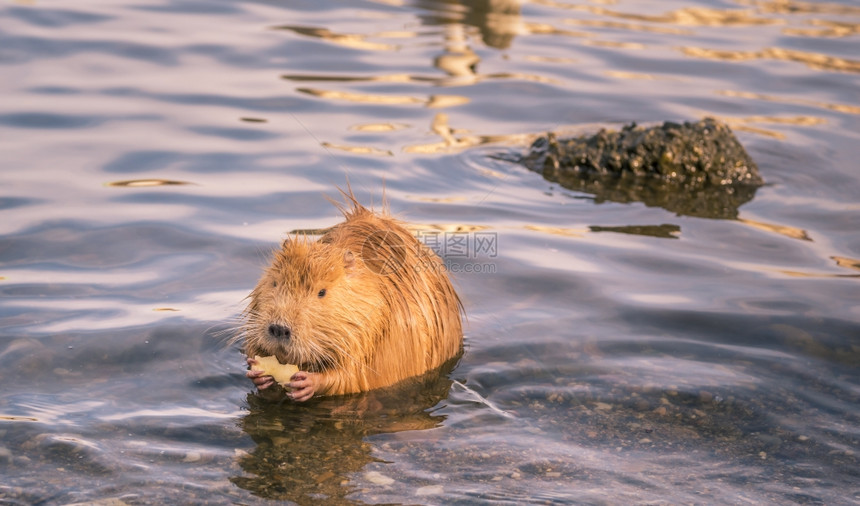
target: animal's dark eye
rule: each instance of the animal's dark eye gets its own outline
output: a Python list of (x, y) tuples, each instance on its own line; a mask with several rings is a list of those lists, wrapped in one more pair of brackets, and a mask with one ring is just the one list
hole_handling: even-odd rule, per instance
[(325, 296), (326, 294), (326, 289), (321, 289), (318, 293), (318, 297), (321, 298)]
[(276, 280), (272, 282), (272, 286), (275, 287), (279, 286), (278, 285), (278, 283)]

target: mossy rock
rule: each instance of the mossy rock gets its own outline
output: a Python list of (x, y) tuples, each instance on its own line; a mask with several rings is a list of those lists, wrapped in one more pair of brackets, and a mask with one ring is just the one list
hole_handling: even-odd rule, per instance
[(756, 165), (727, 125), (710, 118), (693, 123), (666, 122), (659, 126), (644, 128), (632, 123), (617, 131), (601, 130), (595, 135), (561, 139), (550, 133), (537, 139), (522, 160), (527, 167), (542, 174), (545, 178), (566, 188), (595, 195), (597, 201), (642, 202), (649, 206), (662, 207), (677, 214), (713, 218), (736, 218), (739, 207), (753, 198), (757, 188), (764, 183)]

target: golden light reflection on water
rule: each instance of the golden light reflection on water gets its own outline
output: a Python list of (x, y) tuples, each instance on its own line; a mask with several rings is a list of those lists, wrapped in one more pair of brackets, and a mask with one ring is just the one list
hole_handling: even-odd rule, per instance
[(556, 79), (546, 77), (535, 74), (517, 73), (493, 73), (491, 74), (481, 74), (477, 77), (487, 79), (504, 79), (526, 81), (550, 84), (558, 84), (560, 81)]
[(837, 266), (849, 269), (860, 271), (860, 259), (855, 259), (847, 257), (837, 256), (831, 256), (830, 258), (835, 261)]
[(405, 83), (414, 82), (429, 81), (432, 79), (413, 76), (406, 74), (390, 74), (367, 76), (320, 75), (286, 74), (281, 76), (282, 79), (297, 82), (384, 82)]
[(601, 47), (605, 47), (621, 49), (644, 49), (647, 47), (645, 45), (640, 43), (626, 42), (603, 40), (599, 40), (591, 39), (583, 42), (585, 45)]
[(400, 39), (414, 38), (418, 36), (418, 33), (413, 31), (399, 30), (389, 30), (375, 33), (369, 36), (381, 38), (402, 38)]
[(429, 108), (439, 108), (459, 106), (467, 103), (471, 100), (468, 97), (456, 95), (432, 95), (425, 98), (406, 95), (394, 95), (372, 94), (331, 90), (325, 90), (314, 88), (298, 88), (297, 91), (325, 99), (365, 103), (379, 105), (422, 105)]
[(480, 167), (476, 168), (479, 172), (479, 173), (487, 177), (501, 179), (505, 179), (506, 175), (497, 171), (491, 169)]
[(740, 51), (720, 50), (692, 47), (680, 47), (681, 52), (687, 56), (705, 59), (728, 61), (742, 61), (762, 59), (770, 59), (802, 63), (813, 69), (843, 72), (860, 72), (860, 61), (825, 55), (825, 54), (778, 48), (767, 48), (757, 51)]
[(581, 238), (591, 231), (588, 229), (578, 229), (559, 227), (555, 227), (536, 225), (524, 225), (523, 228), (530, 231), (538, 232), (555, 236)]
[[(430, 127), (432, 132), (441, 137), (443, 141), (430, 143), (405, 146), (402, 150), (407, 153), (420, 154), (446, 153), (460, 150), (471, 147), (494, 143), (526, 144), (536, 138), (535, 134), (485, 135), (469, 135), (467, 130), (460, 130), (450, 127), (447, 114), (439, 113), (434, 116)], [(486, 168), (481, 170), (492, 177), (503, 177), (505, 176)]]
[(734, 262), (730, 261), (725, 264), (734, 269), (771, 275), (787, 276), (793, 278), (832, 279), (840, 279), (851, 278), (855, 279), (860, 278), (860, 274), (848, 274), (828, 272), (816, 272), (790, 268), (777, 267), (773, 265), (764, 263), (742, 262)]
[(624, 13), (605, 9), (591, 7), (588, 12), (629, 20), (671, 24), (686, 26), (738, 26), (784, 24), (782, 19), (764, 18), (754, 16), (752, 11), (747, 10), (717, 9), (692, 7), (684, 8), (658, 15)]
[(741, 118), (727, 119), (727, 121), (737, 121), (745, 123), (766, 123), (783, 124), (807, 126), (813, 126), (827, 123), (827, 120), (823, 118), (812, 116), (794, 116), (788, 117), (766, 116), (749, 116)]
[(580, 26), (618, 29), (630, 31), (635, 31), (675, 35), (691, 35), (693, 32), (687, 29), (675, 28), (615, 21), (584, 19), (565, 19), (564, 23)]
[(561, 3), (554, 0), (531, 0), (535, 3), (555, 8), (587, 12), (592, 14), (633, 21), (670, 24), (682, 26), (739, 26), (783, 24), (784, 20), (754, 16), (755, 11), (747, 9), (716, 9), (700, 7), (693, 7), (683, 8), (661, 14), (647, 14), (627, 13), (591, 5)]
[(161, 179), (137, 179), (133, 180), (125, 180), (105, 183), (105, 186), (114, 187), (131, 187), (136, 188), (181, 185), (190, 185), (194, 183), (182, 181)]
[(591, 37), (592, 33), (562, 29), (546, 23), (525, 23), (524, 25), (527, 33), (534, 35), (557, 35), (570, 37), (583, 38)]
[(41, 421), (37, 418), (24, 416), (6, 415), (0, 415), (0, 422), (6, 421), (7, 422), (38, 422)]
[(860, 106), (856, 106), (843, 104), (837, 104), (812, 100), (771, 95), (752, 92), (748, 92), (732, 90), (717, 90), (717, 94), (725, 96), (766, 101), (791, 104), (803, 105), (815, 107), (851, 114), (860, 114)]
[(334, 149), (347, 152), (354, 154), (380, 156), (393, 156), (393, 152), (389, 150), (385, 150), (366, 146), (351, 146), (340, 144), (336, 144), (324, 142), (320, 144), (327, 149)]
[(729, 122), (734, 130), (747, 132), (779, 140), (783, 140), (786, 139), (786, 135), (780, 132), (759, 127), (752, 126), (736, 119), (733, 121)]
[(298, 88), (297, 91), (325, 99), (350, 101), (351, 102), (359, 102), (382, 105), (411, 105), (426, 104), (429, 100), (413, 96), (397, 95), (368, 94), (329, 90), (325, 90), (314, 88)]
[(638, 73), (622, 71), (605, 71), (604, 74), (608, 76), (621, 79), (638, 80), (665, 80), (680, 81), (676, 78), (667, 76), (660, 76), (644, 73)]
[(550, 83), (558, 83), (558, 80), (534, 74), (504, 72), (488, 74), (477, 74), (471, 67), (478, 62), (471, 63), (452, 58), (440, 58), (435, 62), (438, 68), (445, 71), (447, 75), (442, 77), (421, 76), (404, 74), (394, 74), (370, 76), (301, 75), (296, 74), (282, 75), (282, 79), (298, 82), (374, 82), (401, 83), (424, 83), (436, 86), (466, 86), (476, 84), (487, 79), (503, 79)]
[(744, 5), (754, 6), (758, 12), (764, 13), (785, 14), (820, 14), (843, 15), (860, 15), (860, 7), (835, 3), (813, 3), (790, 0), (734, 0), (738, 3)]
[(781, 269), (776, 272), (778, 272), (790, 277), (803, 278), (860, 278), (860, 274), (855, 275), (853, 274), (843, 274), (823, 273), (819, 273)]
[[(273, 29), (291, 31), (298, 34), (321, 39), (343, 46), (349, 47), (355, 49), (377, 51), (394, 51), (398, 49), (398, 45), (368, 41), (367, 37), (382, 37), (382, 34), (368, 35), (336, 33), (324, 28), (284, 25), (272, 27)], [(410, 36), (414, 37), (416, 34), (409, 32), (397, 32), (399, 37)], [(384, 37), (390, 37), (392, 32), (387, 32)]]
[(783, 29), (783, 33), (787, 35), (810, 37), (821, 37), (826, 38), (847, 37), (860, 33), (860, 24), (816, 19), (812, 19), (807, 22), (813, 26), (824, 27), (822, 28), (792, 28), (788, 27)]
[(745, 225), (761, 230), (782, 235), (789, 238), (807, 241), (812, 241), (806, 230), (794, 227), (767, 223), (748, 219), (738, 218), (737, 221)]
[(736, 130), (745, 131), (781, 140), (786, 138), (785, 134), (777, 131), (755, 126), (752, 125), (761, 123), (770, 124), (776, 124), (806, 126), (814, 126), (826, 124), (827, 120), (823, 118), (812, 116), (797, 116), (787, 117), (765, 116), (731, 117), (717, 116), (717, 118), (726, 123)]
[(590, 226), (589, 230), (595, 233), (610, 232), (638, 236), (644, 236), (669, 239), (678, 239), (681, 235), (681, 230), (680, 226), (671, 224), (662, 224), (660, 225), (638, 225), (616, 226)]
[(552, 63), (565, 64), (576, 63), (578, 60), (574, 58), (564, 57), (556, 57), (536, 55), (527, 55), (523, 57), (524, 60), (529, 61), (543, 63)]
[(468, 97), (456, 95), (431, 95), (425, 104), (426, 108), (441, 108), (454, 107), (466, 104), (470, 102)]
[(363, 132), (372, 132), (376, 133), (383, 132), (391, 132), (410, 128), (411, 125), (399, 123), (367, 123), (363, 124), (351, 125), (348, 129)]

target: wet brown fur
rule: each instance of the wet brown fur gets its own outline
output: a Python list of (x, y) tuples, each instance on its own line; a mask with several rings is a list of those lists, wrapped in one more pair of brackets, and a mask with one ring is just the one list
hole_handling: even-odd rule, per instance
[[(462, 348), (461, 303), (439, 258), (386, 212), (376, 213), (360, 205), (351, 193), (342, 192), (348, 203), (339, 207), (346, 221), (328, 230), (317, 242), (298, 236), (286, 240), (250, 295), (243, 330), (244, 346), (247, 356), (274, 355), (283, 363), (297, 364), (301, 370), (319, 374), (321, 380), (316, 395), (336, 395), (360, 392), (386, 386), (433, 369), (460, 353)], [(289, 326), (292, 337), (287, 341), (275, 338), (267, 332), (271, 323)]]

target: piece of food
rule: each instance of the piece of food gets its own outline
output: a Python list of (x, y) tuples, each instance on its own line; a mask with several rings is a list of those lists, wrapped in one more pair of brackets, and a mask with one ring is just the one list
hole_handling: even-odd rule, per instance
[(296, 365), (288, 364), (281, 364), (275, 356), (270, 356), (262, 357), (258, 355), (253, 358), (258, 363), (252, 367), (252, 370), (259, 371), (263, 371), (265, 375), (270, 375), (282, 386), (286, 387), (289, 382), (292, 375), (300, 370)]

